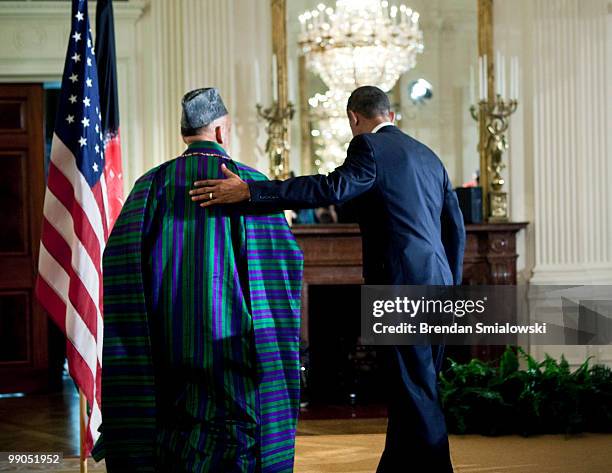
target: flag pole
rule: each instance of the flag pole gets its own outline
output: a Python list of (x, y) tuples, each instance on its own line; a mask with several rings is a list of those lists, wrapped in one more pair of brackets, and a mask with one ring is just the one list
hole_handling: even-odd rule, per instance
[(87, 402), (84, 394), (82, 390), (83, 389), (79, 389), (79, 407), (80, 429), (80, 473), (87, 473), (87, 458), (86, 451), (87, 429)]

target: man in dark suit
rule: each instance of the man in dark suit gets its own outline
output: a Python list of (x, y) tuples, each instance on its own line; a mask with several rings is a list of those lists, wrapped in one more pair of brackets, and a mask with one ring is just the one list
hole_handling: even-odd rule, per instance
[[(353, 201), (358, 212), (363, 241), (364, 276), (366, 284), (387, 285), (453, 285), (461, 282), (465, 234), (463, 220), (456, 197), (444, 166), (434, 152), (393, 125), (394, 116), (387, 95), (377, 87), (365, 86), (355, 90), (348, 100), (347, 114), (354, 137), (350, 144), (345, 162), (329, 175), (300, 176), (283, 181), (245, 182), (228, 170), (224, 171), (228, 179), (197, 182), (191, 198), (205, 206), (250, 201), (252, 205), (288, 208), (315, 207)], [(441, 362), (442, 349), (430, 346), (393, 346), (383, 351), (388, 384), (388, 425), (385, 449), (377, 473), (452, 473), (445, 420), (438, 400), (437, 375)]]

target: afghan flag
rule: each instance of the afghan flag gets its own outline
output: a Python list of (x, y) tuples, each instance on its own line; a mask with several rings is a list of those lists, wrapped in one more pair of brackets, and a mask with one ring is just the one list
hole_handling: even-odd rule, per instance
[(106, 205), (107, 213), (107, 220), (111, 229), (123, 206), (123, 181), (120, 140), (120, 127), (118, 98), (114, 20), (112, 0), (98, 0), (96, 12), (96, 38), (95, 49), (99, 83), (101, 123), (100, 133), (104, 144), (104, 156), (105, 160), (104, 179), (109, 200)]

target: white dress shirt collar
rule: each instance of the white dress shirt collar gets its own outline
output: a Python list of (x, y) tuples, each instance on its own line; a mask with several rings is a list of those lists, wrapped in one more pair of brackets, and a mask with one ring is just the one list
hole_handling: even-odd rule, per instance
[(371, 132), (372, 133), (376, 133), (381, 129), (384, 127), (389, 126), (393, 126), (395, 125), (391, 122), (387, 122), (389, 121), (378, 124)]

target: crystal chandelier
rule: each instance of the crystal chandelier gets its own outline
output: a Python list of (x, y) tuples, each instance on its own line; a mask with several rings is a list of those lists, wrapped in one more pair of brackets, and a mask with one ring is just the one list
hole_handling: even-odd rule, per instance
[(393, 87), (401, 75), (416, 65), (416, 55), (423, 51), (422, 34), (418, 24), (419, 14), (406, 6), (390, 6), (387, 0), (336, 0), (335, 10), (320, 3), (315, 10), (305, 12), (299, 16), (301, 27), (299, 43), (306, 57), (308, 68), (322, 79), (330, 90), (351, 91), (362, 85), (375, 85), (387, 92)]
[(328, 91), (324, 94), (317, 93), (308, 100), (311, 107), (311, 133), (315, 150), (315, 165), (319, 174), (326, 174), (332, 171), (344, 161), (352, 134), (347, 121), (346, 110), (346, 103), (350, 94), (348, 92)]

